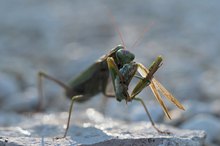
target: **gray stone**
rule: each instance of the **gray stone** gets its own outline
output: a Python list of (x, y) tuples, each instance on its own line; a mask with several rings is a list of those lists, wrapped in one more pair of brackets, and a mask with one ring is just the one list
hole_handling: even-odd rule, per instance
[(207, 134), (207, 141), (208, 143), (212, 143), (214, 142), (220, 144), (220, 119), (215, 117), (211, 115), (205, 114), (199, 114), (182, 124), (181, 127), (185, 129), (195, 129), (204, 130)]
[[(0, 145), (57, 145), (96, 145), (100, 146), (105, 145), (109, 146), (114, 145), (144, 145), (159, 146), (181, 145), (185, 146), (189, 145), (194, 146), (199, 146), (204, 144), (205, 138), (205, 131), (189, 130), (183, 130), (168, 126), (164, 125), (156, 125), (162, 130), (171, 132), (171, 134), (160, 134), (152, 127), (150, 123), (144, 122), (125, 123), (125, 122), (113, 119), (108, 118), (104, 118), (102, 114), (99, 113), (92, 109), (88, 109), (83, 113), (74, 113), (75, 117), (73, 117), (71, 122), (76, 123), (71, 125), (66, 138), (56, 140), (55, 137), (63, 135), (64, 131), (62, 124), (66, 124), (67, 113), (36, 114), (29, 117), (26, 117), (21, 115), (13, 115), (17, 120), (19, 116), (23, 120), (20, 120), (16, 125), (13, 120), (9, 120), (8, 124), (13, 123), (14, 126), (0, 127)], [(8, 115), (1, 114), (1, 118), (4, 118), (4, 116), (10, 116), (10, 114)]]

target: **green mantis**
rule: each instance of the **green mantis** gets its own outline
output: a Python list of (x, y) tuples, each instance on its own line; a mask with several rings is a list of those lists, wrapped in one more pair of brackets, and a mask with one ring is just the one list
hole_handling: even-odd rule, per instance
[[(115, 96), (108, 93), (107, 94), (106, 88), (108, 83), (109, 73), (107, 63), (106, 61), (107, 57), (111, 57), (115, 58), (115, 54), (121, 47), (122, 46), (117, 46), (117, 47), (113, 49), (107, 54), (103, 56), (99, 59), (87, 69), (78, 76), (77, 77), (72, 79), (68, 84), (64, 83), (53, 77), (43, 72), (39, 72), (38, 75), (38, 93), (40, 98), (38, 106), (39, 111), (40, 110), (42, 109), (43, 101), (42, 82), (42, 78), (45, 78), (56, 83), (62, 87), (65, 91), (66, 92), (66, 96), (71, 99), (74, 96), (79, 95), (83, 95), (83, 97), (82, 98), (78, 98), (77, 102), (82, 102), (88, 100), (95, 95), (99, 93), (103, 93), (105, 96), (109, 97), (113, 97)], [(96, 84), (96, 86), (93, 85)]]
[[(150, 120), (152, 125), (159, 133), (164, 133), (156, 127), (144, 102), (141, 98), (137, 97), (140, 92), (145, 88), (149, 86), (163, 109), (168, 118), (171, 118), (168, 112), (167, 108), (163, 102), (161, 97), (158, 91), (159, 91), (179, 108), (184, 110), (184, 108), (179, 101), (158, 82), (153, 76), (158, 69), (161, 65), (162, 61), (162, 57), (158, 56), (156, 59), (148, 69), (143, 65), (134, 61), (135, 56), (130, 52), (124, 48), (125, 47), (120, 45), (115, 48), (111, 50), (108, 54), (102, 57), (77, 77), (69, 82), (69, 84), (66, 84), (42, 72), (39, 72), (39, 76), (38, 85), (40, 99), (39, 106), (40, 109), (43, 100), (42, 85), (42, 77), (43, 77), (55, 82), (65, 89), (67, 98), (68, 96), (71, 100), (71, 104), (69, 109), (69, 113), (66, 130), (63, 137), (66, 137), (70, 123), (71, 114), (74, 102), (82, 102), (88, 100), (95, 95), (99, 93), (103, 93), (106, 97), (116, 97), (117, 101), (125, 100), (127, 103), (135, 100), (141, 103), (145, 109), (146, 113)], [(115, 94), (110, 94), (106, 92), (106, 88), (108, 83), (109, 74), (110, 74), (114, 88)], [(129, 96), (128, 89), (131, 81), (134, 77), (140, 79)]]

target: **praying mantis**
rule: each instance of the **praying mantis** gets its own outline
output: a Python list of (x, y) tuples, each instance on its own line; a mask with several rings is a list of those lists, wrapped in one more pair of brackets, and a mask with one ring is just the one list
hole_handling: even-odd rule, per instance
[[(64, 88), (67, 97), (71, 98), (71, 103), (69, 109), (69, 113), (67, 122), (67, 126), (64, 134), (62, 138), (66, 137), (69, 128), (72, 111), (73, 106), (74, 102), (82, 102), (88, 100), (92, 97), (99, 93), (103, 93), (107, 97), (116, 97), (117, 101), (121, 102), (123, 99), (127, 103), (135, 100), (141, 103), (146, 113), (149, 118), (151, 123), (155, 130), (161, 133), (165, 133), (156, 127), (154, 122), (150, 115), (146, 106), (143, 100), (137, 96), (143, 89), (149, 86), (157, 100), (163, 109), (167, 117), (171, 120), (168, 110), (163, 101), (159, 93), (159, 91), (169, 100), (173, 103), (180, 109), (184, 110), (184, 107), (160, 82), (155, 79), (153, 75), (159, 68), (162, 64), (162, 57), (158, 56), (148, 69), (143, 65), (134, 61), (135, 55), (127, 50), (122, 45), (118, 45), (107, 54), (103, 56), (77, 77), (69, 82), (69, 84), (66, 84), (60, 81), (53, 77), (42, 72), (39, 72), (38, 77), (38, 90), (40, 99), (39, 102), (39, 108), (40, 110), (43, 101), (42, 82), (43, 77), (49, 80), (53, 81), (59, 85)], [(106, 88), (108, 84), (109, 73), (110, 74), (114, 88), (115, 94), (110, 94), (106, 92)], [(134, 77), (140, 79), (136, 85), (129, 96), (128, 89), (130, 82)]]

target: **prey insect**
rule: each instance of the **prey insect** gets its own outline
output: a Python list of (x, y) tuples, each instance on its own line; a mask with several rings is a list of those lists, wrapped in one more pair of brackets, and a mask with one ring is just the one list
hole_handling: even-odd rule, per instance
[[(168, 111), (168, 110), (163, 101), (158, 91), (158, 90), (162, 92), (162, 94), (166, 97), (172, 102), (179, 108), (183, 110), (184, 110), (184, 108), (180, 102), (161, 84), (153, 77), (154, 74), (158, 69), (161, 65), (162, 59), (161, 55), (160, 57), (159, 55), (149, 68), (149, 70), (143, 65), (141, 63), (137, 63), (133, 61), (134, 57), (132, 56), (135, 56), (131, 53), (125, 50), (120, 50), (119, 54), (115, 54), (117, 55), (117, 59), (121, 62), (122, 66), (121, 68), (118, 68), (117, 65), (112, 57), (108, 57), (107, 60), (109, 70), (111, 75), (115, 93), (116, 99), (119, 101), (124, 100), (127, 102), (125, 103), (130, 102), (133, 100), (139, 101), (143, 106), (148, 117), (152, 125), (158, 132), (163, 133), (170, 133), (168, 132), (164, 132), (159, 129), (156, 127), (154, 122), (150, 115), (150, 114), (143, 100), (137, 96), (142, 90), (148, 86), (150, 86), (151, 89), (156, 98), (162, 107), (166, 115), (170, 120), (171, 118)], [(140, 79), (131, 93), (131, 95), (129, 95), (128, 90), (129, 84), (133, 77), (136, 77)], [(137, 71), (141, 76), (136, 75)]]
[[(68, 97), (72, 100), (69, 110), (69, 114), (66, 129), (63, 137), (66, 137), (70, 123), (71, 114), (74, 102), (82, 102), (88, 100), (95, 95), (101, 92), (108, 97), (115, 97), (119, 101), (125, 100), (126, 102), (130, 102), (133, 100), (139, 101), (143, 106), (150, 121), (153, 127), (159, 132), (163, 133), (163, 131), (159, 130), (155, 125), (145, 104), (143, 100), (137, 96), (145, 87), (149, 86), (153, 92), (156, 98), (159, 102), (168, 118), (170, 118), (168, 111), (160, 96), (159, 91), (179, 108), (184, 110), (184, 108), (179, 101), (162, 86), (153, 76), (160, 66), (161, 66), (162, 58), (160, 55), (156, 59), (148, 69), (141, 64), (134, 61), (135, 56), (130, 52), (123, 47), (120, 45), (115, 48), (111, 50), (108, 54), (102, 57), (96, 62), (83, 72), (77, 77), (69, 82), (69, 84), (66, 84), (58, 80), (57, 79), (42, 72), (39, 72), (38, 79), (38, 87), (40, 99), (39, 106), (40, 109), (43, 100), (42, 83), (42, 77), (43, 77), (55, 82), (65, 89), (66, 95)], [(109, 74), (110, 74), (114, 88), (115, 94), (110, 94), (106, 92), (106, 88), (108, 83)], [(129, 96), (128, 90), (131, 80), (135, 77), (139, 79), (137, 84)], [(94, 87), (94, 82), (96, 84)], [(139, 73), (140, 75), (136, 74)]]

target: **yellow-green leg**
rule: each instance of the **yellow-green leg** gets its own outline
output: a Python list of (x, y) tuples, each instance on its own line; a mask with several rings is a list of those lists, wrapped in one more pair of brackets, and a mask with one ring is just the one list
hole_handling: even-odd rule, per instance
[(168, 134), (170, 133), (162, 131), (160, 129), (156, 127), (154, 122), (146, 106), (144, 102), (141, 98), (135, 97), (134, 100), (139, 101), (143, 106), (147, 115), (148, 116), (151, 123), (155, 130), (159, 132), (159, 133)]
[(58, 137), (55, 139), (65, 138), (67, 134), (69, 128), (71, 116), (72, 112), (73, 104), (75, 101), (76, 100), (83, 97), (83, 95), (76, 95), (78, 96), (73, 96), (71, 100), (71, 105), (70, 105), (68, 118), (67, 125), (65, 126), (67, 126), (65, 130), (64, 136), (62, 137)]

